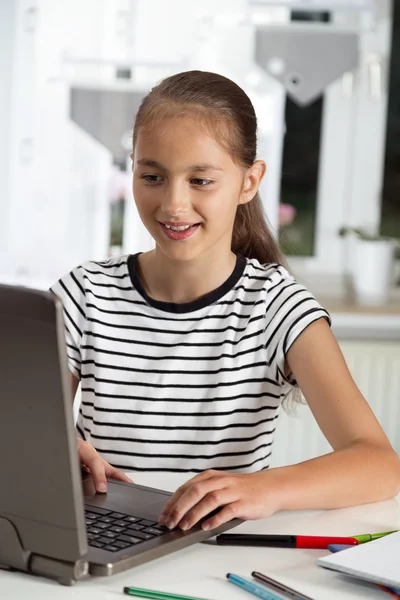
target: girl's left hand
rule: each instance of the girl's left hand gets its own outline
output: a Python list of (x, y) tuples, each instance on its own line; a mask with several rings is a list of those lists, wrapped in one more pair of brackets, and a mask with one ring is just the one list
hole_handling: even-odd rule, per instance
[(159, 518), (159, 523), (170, 528), (178, 526), (183, 530), (189, 529), (208, 514), (219, 508), (219, 512), (202, 523), (202, 529), (207, 530), (213, 529), (234, 518), (246, 520), (264, 518), (270, 515), (278, 509), (273, 493), (273, 488), (267, 480), (269, 475), (268, 470), (249, 474), (236, 474), (209, 470), (194, 477), (178, 488), (171, 498), (167, 501)]

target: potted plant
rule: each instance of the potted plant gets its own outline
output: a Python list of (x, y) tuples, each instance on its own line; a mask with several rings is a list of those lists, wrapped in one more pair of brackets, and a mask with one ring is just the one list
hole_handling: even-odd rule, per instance
[(394, 260), (396, 249), (400, 249), (400, 240), (392, 237), (371, 234), (363, 229), (358, 228), (342, 227), (339, 231), (339, 235), (353, 239), (350, 246), (350, 268), (356, 300), (361, 304), (372, 305), (386, 304), (393, 276)]

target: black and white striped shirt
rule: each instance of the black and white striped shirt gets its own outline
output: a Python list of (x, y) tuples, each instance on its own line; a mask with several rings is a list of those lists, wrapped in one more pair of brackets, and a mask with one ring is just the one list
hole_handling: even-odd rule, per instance
[(295, 382), (285, 377), (285, 355), (296, 338), (313, 321), (330, 317), (310, 293), (281, 266), (276, 264), (261, 265), (257, 260), (238, 256), (234, 272), (219, 288), (193, 302), (182, 304), (167, 303), (153, 300), (145, 292), (136, 273), (137, 254), (98, 262), (87, 262), (60, 279), (52, 288), (64, 305), (69, 369), (82, 381), (82, 403), (77, 425), (79, 434), (91, 443), (108, 462), (127, 471), (201, 472), (211, 468), (230, 471), (249, 472), (267, 468), (280, 404)]

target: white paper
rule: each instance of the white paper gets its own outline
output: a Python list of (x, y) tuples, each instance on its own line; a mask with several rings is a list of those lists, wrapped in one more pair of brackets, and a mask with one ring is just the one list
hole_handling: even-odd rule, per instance
[(347, 549), (317, 560), (318, 565), (360, 578), (369, 581), (393, 587), (400, 588), (400, 532), (396, 532), (376, 540)]

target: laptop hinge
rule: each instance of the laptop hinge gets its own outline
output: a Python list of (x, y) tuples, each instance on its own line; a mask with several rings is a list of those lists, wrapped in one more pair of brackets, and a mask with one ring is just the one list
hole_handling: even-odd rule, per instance
[(85, 578), (89, 573), (89, 565), (87, 560), (81, 559), (74, 562), (69, 562), (55, 559), (35, 554), (32, 554), (29, 569), (33, 574), (40, 575), (57, 580), (60, 584), (67, 585), (72, 585), (78, 580)]
[(4, 517), (0, 517), (0, 565), (8, 569), (10, 568), (25, 571), (29, 570), (30, 552), (25, 550), (23, 547), (17, 530), (11, 521)]
[(81, 559), (74, 562), (69, 562), (55, 559), (31, 553), (23, 548), (17, 529), (11, 521), (5, 517), (0, 517), (0, 568), (13, 569), (28, 572), (39, 575), (58, 580), (62, 585), (72, 585), (77, 580), (82, 579), (88, 575), (89, 571), (88, 563), (85, 559)]

